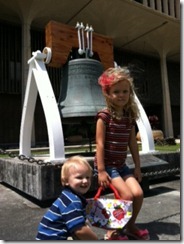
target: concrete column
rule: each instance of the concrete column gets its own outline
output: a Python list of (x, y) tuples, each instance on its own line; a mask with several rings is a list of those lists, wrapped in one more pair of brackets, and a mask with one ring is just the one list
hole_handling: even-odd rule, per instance
[(150, 7), (153, 9), (155, 9), (155, 0), (150, 0)]
[(163, 0), (163, 12), (168, 15), (168, 0)]
[(176, 18), (179, 19), (180, 19), (180, 0), (175, 0), (175, 4)]
[(162, 12), (162, 4), (160, 0), (156, 0), (157, 11), (158, 10), (160, 12)]
[(164, 120), (164, 130), (165, 128), (164, 135), (166, 137), (174, 137), (173, 132), (173, 128), (172, 115), (170, 97), (170, 93), (168, 80), (167, 65), (166, 59), (166, 55), (164, 51), (162, 51), (161, 53), (160, 51), (161, 67), (161, 72), (162, 86), (163, 96)]
[(23, 22), (22, 25), (22, 104), (23, 104), (25, 92), (26, 87), (27, 83), (27, 79), (29, 67), (27, 62), (31, 57), (31, 42), (30, 27), (30, 23), (27, 23)]
[(143, 0), (143, 4), (144, 6), (148, 6), (148, 0)]
[[(27, 83), (28, 73), (29, 67), (27, 61), (32, 57), (31, 50), (31, 37), (30, 30), (31, 24), (27, 21), (28, 22), (24, 21), (22, 23), (22, 103), (23, 105), (24, 99), (25, 91)], [(35, 144), (35, 130), (34, 121), (33, 119), (32, 137), (31, 141), (31, 145), (34, 146)]]
[(169, 8), (170, 16), (175, 17), (175, 10), (174, 6), (175, 4), (175, 0), (169, 0)]

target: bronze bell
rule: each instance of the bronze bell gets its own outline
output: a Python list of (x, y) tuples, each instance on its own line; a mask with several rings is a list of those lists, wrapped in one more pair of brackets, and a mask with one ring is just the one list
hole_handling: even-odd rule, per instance
[(98, 79), (100, 75), (101, 75), (103, 71), (103, 67), (101, 63), (97, 60), (85, 58), (81, 58), (75, 59), (69, 61), (63, 68), (63, 78), (62, 78), (60, 94), (58, 106), (62, 117), (65, 121), (68, 117), (71, 121), (71, 118), (94, 117), (99, 110), (105, 106), (105, 101), (101, 91), (101, 89), (98, 83)]

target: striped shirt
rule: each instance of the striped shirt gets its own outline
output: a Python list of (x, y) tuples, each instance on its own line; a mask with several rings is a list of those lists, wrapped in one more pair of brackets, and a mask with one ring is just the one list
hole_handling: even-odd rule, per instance
[[(112, 117), (107, 109), (104, 109), (97, 114), (97, 119), (101, 118), (106, 126), (105, 139), (104, 154), (104, 158), (105, 166), (116, 167), (121, 167), (125, 162), (127, 156), (127, 152), (130, 133), (132, 129), (132, 128), (135, 124), (135, 119), (131, 122), (129, 118), (127, 116), (123, 116), (122, 120), (118, 120)], [(95, 155), (95, 166), (97, 166), (97, 159)]]
[(36, 240), (65, 240), (70, 236), (71, 236), (75, 229), (85, 225), (86, 220), (85, 211), (86, 203), (86, 199), (80, 195), (80, 196), (75, 193), (68, 187), (67, 187), (62, 190), (61, 194), (52, 205), (50, 208), (43, 217), (38, 227), (38, 232), (36, 238)]

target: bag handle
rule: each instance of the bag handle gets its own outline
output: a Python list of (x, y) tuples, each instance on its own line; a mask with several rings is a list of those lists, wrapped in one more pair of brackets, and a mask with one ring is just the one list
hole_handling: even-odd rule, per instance
[[(118, 192), (114, 186), (110, 183), (109, 186), (113, 192), (116, 199), (121, 199), (121, 198)], [(94, 200), (97, 200), (100, 196), (103, 189), (104, 191), (104, 189), (101, 185), (98, 189), (98, 190), (95, 196), (94, 195)]]

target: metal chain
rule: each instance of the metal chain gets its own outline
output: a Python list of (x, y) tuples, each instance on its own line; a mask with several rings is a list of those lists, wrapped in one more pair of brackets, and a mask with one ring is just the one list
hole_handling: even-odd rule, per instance
[(165, 170), (155, 171), (143, 173), (142, 174), (143, 177), (148, 177), (148, 176), (152, 177), (162, 175), (166, 175), (176, 173), (174, 174), (179, 173), (180, 173), (180, 168), (176, 167), (178, 168), (163, 169)]
[[(7, 152), (7, 151), (0, 148), (0, 154), (2, 155), (6, 155), (12, 158), (16, 158), (16, 157), (21, 160), (24, 161), (28, 161), (30, 163), (37, 163), (39, 165), (45, 165), (45, 166), (49, 165), (53, 165), (53, 163), (49, 162), (44, 162), (44, 161), (40, 159), (36, 159), (33, 157), (28, 157), (22, 154), (23, 155), (19, 155), (12, 152)], [(54, 166), (60, 166), (60, 164), (54, 164)]]
[[(39, 165), (45, 165), (45, 166), (49, 165), (53, 165), (53, 163), (49, 162), (44, 162), (44, 161), (40, 159), (36, 159), (33, 157), (27, 157), (24, 155), (19, 155), (12, 152), (7, 152), (7, 151), (0, 148), (0, 154), (3, 155), (7, 155), (12, 158), (18, 157), (17, 158), (23, 161), (27, 160), (30, 163), (37, 163)], [(180, 168), (176, 167), (178, 168), (163, 169), (165, 170), (154, 171), (143, 173), (142, 174), (143, 177), (152, 177), (162, 175), (166, 175), (175, 173), (180, 173)], [(54, 166), (59, 167), (61, 167), (61, 164), (54, 164)]]

